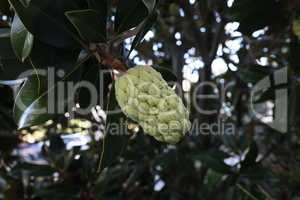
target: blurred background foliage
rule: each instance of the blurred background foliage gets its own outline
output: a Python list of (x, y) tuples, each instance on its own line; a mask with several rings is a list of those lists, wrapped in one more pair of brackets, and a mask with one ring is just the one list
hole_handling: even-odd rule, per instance
[[(0, 0), (0, 177), (0, 200), (55, 200), (146, 199), (166, 199), (175, 200), (186, 199), (255, 200), (259, 199), (278, 200), (300, 200), (300, 175), (299, 104), (299, 76), (300, 52), (298, 24), (300, 4), (297, 0), (203, 0), (101, 0)], [(221, 123), (222, 128), (217, 135), (203, 134), (196, 127), (177, 145), (162, 144), (145, 135), (138, 125), (128, 119), (122, 114), (110, 114), (106, 112), (117, 108), (112, 85), (114, 77), (110, 74), (100, 75), (99, 71), (108, 69), (123, 70), (125, 66), (131, 67), (138, 64), (147, 64), (157, 66), (166, 80), (178, 82), (182, 87), (182, 97), (191, 111), (191, 121), (212, 124)], [(288, 68), (288, 114), (288, 131), (284, 134), (272, 129), (256, 118), (251, 110), (249, 97), (254, 84), (284, 67)], [(94, 84), (103, 101), (97, 103), (87, 115), (76, 114), (76, 109), (89, 105), (89, 93), (82, 89), (74, 96), (75, 104), (68, 111), (67, 100), (61, 99), (56, 102), (65, 111), (64, 115), (54, 114), (32, 115), (34, 110), (47, 105), (48, 88), (55, 87), (58, 82), (75, 82), (86, 80)], [(217, 109), (217, 113), (213, 115), (200, 114), (190, 101), (193, 93), (201, 95), (213, 93), (212, 88), (195, 89), (205, 81), (210, 81), (220, 86), (233, 83), (225, 95), (225, 99), (216, 99), (197, 102), (203, 108)], [(17, 77), (23, 72), (30, 69), (46, 69), (53, 66), (56, 72), (64, 72), (55, 83), (47, 83), (47, 77), (41, 76)], [(266, 114), (265, 121), (273, 121), (274, 93), (277, 88), (273, 87), (259, 98), (260, 109)], [(19, 98), (25, 103), (26, 111), (14, 109), (14, 102)], [(235, 125), (234, 134), (228, 134), (228, 122)], [(116, 123), (120, 125), (117, 130), (109, 125)]]

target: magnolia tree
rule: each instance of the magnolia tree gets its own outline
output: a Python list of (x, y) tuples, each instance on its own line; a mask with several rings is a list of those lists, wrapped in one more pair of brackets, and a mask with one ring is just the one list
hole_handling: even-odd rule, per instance
[(295, 200), (300, 199), (299, 187), (300, 183), (299, 132), (298, 98), (300, 53), (299, 39), (300, 35), (300, 3), (294, 0), (144, 0), (0, 0), (0, 200), (49, 200), (152, 199), (162, 199), (179, 200), (183, 199), (248, 200), (268, 199)]

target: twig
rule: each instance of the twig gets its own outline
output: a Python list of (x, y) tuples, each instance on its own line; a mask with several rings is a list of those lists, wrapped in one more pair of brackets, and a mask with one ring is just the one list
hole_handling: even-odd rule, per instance
[(260, 200), (257, 198), (253, 195), (247, 190), (242, 186), (240, 184), (236, 184), (236, 186), (248, 196), (252, 199), (255, 200)]
[(261, 185), (259, 185), (257, 186), (260, 191), (265, 195), (268, 200), (275, 200)]
[(102, 46), (95, 44), (91, 44), (90, 46), (90, 50), (95, 57), (99, 63), (107, 67), (112, 70), (115, 70), (125, 72), (127, 71), (127, 68), (125, 64), (120, 60), (109, 53), (107, 49), (107, 46)]
[[(100, 175), (102, 169), (102, 165), (104, 157), (105, 149), (105, 145), (106, 133), (105, 133), (107, 130), (107, 122), (108, 116), (107, 116), (105, 124), (104, 132), (104, 136), (102, 142), (102, 149), (97, 165), (98, 165), (97, 168), (97, 172), (96, 170), (97, 176), (96, 176), (97, 178), (99, 174)], [(112, 90), (111, 88), (108, 94), (108, 99), (107, 103), (108, 102), (106, 106), (106, 113), (110, 112), (109, 111), (111, 96)]]
[(134, 36), (139, 32), (140, 28), (140, 26), (137, 26), (136, 28), (126, 31), (123, 33), (122, 33), (109, 41), (109, 46), (113, 46), (118, 45), (126, 39), (130, 38)]

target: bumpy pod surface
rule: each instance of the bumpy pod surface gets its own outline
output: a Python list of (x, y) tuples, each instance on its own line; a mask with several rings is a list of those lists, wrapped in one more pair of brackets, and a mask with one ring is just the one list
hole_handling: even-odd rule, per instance
[(139, 123), (144, 130), (144, 132), (152, 136), (159, 141), (173, 144), (177, 143), (186, 132), (190, 130), (191, 124), (189, 120), (189, 114), (182, 101), (168, 85), (166, 81), (162, 77), (160, 73), (155, 70), (150, 66), (136, 66), (120, 77), (115, 81), (116, 98), (123, 112), (130, 118)]

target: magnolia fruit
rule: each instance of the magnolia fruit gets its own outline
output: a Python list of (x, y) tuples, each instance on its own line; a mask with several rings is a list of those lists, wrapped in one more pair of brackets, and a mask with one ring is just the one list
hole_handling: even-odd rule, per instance
[(189, 114), (182, 101), (168, 85), (166, 81), (162, 77), (160, 73), (155, 70), (150, 66), (137, 66), (131, 69), (130, 69), (123, 75), (118, 78), (115, 83), (116, 98), (122, 110), (128, 117), (137, 122), (144, 130), (144, 132), (152, 136), (159, 141), (173, 144), (177, 143), (185, 134), (190, 129), (191, 125), (189, 118)]

